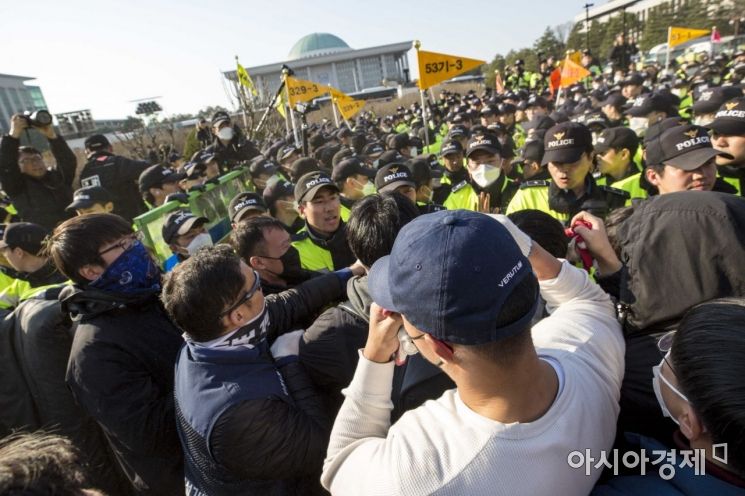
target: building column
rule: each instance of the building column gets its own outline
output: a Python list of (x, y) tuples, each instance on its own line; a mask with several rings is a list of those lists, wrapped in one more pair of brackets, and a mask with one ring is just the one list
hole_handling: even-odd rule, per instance
[[(333, 62), (331, 64), (332, 72), (333, 86), (341, 90), (339, 83), (337, 72), (336, 64), (337, 63)], [(331, 84), (331, 81), (328, 83)]]
[(380, 55), (380, 59), (382, 74), (382, 78), (383, 80), (387, 79), (387, 75), (385, 59), (385, 55)]
[(355, 71), (354, 69), (355, 77), (355, 83), (356, 91), (362, 91), (364, 83), (364, 78), (362, 77), (362, 73), (360, 61), (357, 57), (354, 61), (355, 65)]

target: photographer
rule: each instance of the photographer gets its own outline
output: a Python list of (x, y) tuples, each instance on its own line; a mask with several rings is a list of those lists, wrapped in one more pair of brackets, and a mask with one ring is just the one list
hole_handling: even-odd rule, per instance
[[(24, 115), (16, 114), (11, 119), (10, 134), (3, 137), (0, 143), (0, 182), (23, 220), (41, 225), (51, 230), (60, 222), (70, 217), (70, 213), (65, 210), (72, 200), (72, 183), (76, 168), (76, 158), (63, 138), (57, 136), (51, 123), (44, 125)], [(31, 126), (48, 139), (56, 164), (55, 168), (49, 168), (38, 150), (28, 146), (20, 146), (20, 136)]]

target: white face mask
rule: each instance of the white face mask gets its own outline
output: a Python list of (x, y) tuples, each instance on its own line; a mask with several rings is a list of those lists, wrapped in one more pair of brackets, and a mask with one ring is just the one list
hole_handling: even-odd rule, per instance
[(693, 124), (698, 126), (707, 127), (714, 120), (714, 116), (710, 114), (706, 114), (704, 115), (698, 116), (694, 118), (692, 122)]
[(194, 238), (189, 244), (186, 248), (189, 255), (190, 256), (194, 255), (200, 248), (213, 246), (212, 239), (208, 233), (201, 233)]
[(217, 134), (218, 138), (225, 141), (231, 141), (234, 135), (234, 130), (230, 127), (225, 127), (221, 129), (220, 129)]
[(629, 128), (635, 132), (637, 136), (642, 137), (645, 133), (647, 129), (648, 125), (648, 119), (643, 117), (632, 117), (629, 121)]
[(410, 156), (412, 157), (416, 157), (417, 155), (417, 147), (410, 147)]
[(501, 173), (501, 168), (488, 164), (478, 164), (475, 170), (471, 170), (471, 176), (475, 183), (484, 189), (494, 183), (499, 177)]
[(375, 186), (372, 181), (367, 181), (362, 189), (362, 192), (364, 196), (369, 196), (375, 194), (377, 191)]

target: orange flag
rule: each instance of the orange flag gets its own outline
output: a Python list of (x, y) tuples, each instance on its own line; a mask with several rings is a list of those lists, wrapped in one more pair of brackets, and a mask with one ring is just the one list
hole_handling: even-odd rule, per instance
[(499, 70), (495, 71), (495, 85), (496, 93), (499, 94), (504, 93), (505, 89), (503, 80), (499, 71), (497, 71)]
[(591, 74), (587, 69), (567, 58), (564, 61), (561, 68), (561, 78), (560, 87), (568, 87), (585, 78)]

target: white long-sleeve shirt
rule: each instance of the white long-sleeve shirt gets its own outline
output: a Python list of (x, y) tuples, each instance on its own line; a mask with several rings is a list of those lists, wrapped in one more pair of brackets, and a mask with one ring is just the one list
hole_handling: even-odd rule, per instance
[(551, 407), (540, 419), (527, 423), (504, 424), (479, 415), (463, 403), (456, 390), (447, 391), (442, 396), (406, 413), (391, 427), (390, 422), (393, 363), (373, 363), (362, 356), (350, 386), (344, 390), (346, 398), (334, 424), (321, 481), (335, 495), (532, 495), (562, 495), (589, 494), (602, 469), (593, 469), (590, 476), (586, 476), (584, 467), (573, 469), (566, 460), (572, 451), (589, 449), (595, 458), (612, 447), (619, 408), (618, 402), (624, 367), (624, 341), (609, 298), (583, 271), (563, 262), (559, 275), (554, 279), (540, 282), (541, 292), (552, 314), (532, 328), (532, 335), (538, 354), (554, 366), (561, 381), (560, 390)]

